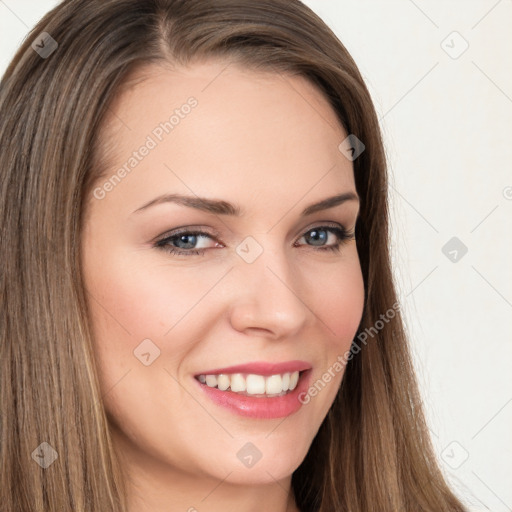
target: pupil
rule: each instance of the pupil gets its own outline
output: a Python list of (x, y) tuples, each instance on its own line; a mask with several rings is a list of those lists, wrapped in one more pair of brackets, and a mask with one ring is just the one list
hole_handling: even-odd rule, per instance
[[(177, 241), (178, 243), (180, 242), (184, 242), (184, 244), (188, 246), (186, 247), (180, 246), (180, 248), (192, 248), (195, 246), (196, 242), (196, 235), (180, 235)], [(188, 243), (187, 239), (189, 239)]]
[[(312, 239), (314, 243), (313, 245), (322, 245), (327, 242), (326, 241), (327, 237), (327, 233), (326, 230), (314, 230), (310, 232), (310, 239)], [(320, 243), (315, 243), (318, 242)]]

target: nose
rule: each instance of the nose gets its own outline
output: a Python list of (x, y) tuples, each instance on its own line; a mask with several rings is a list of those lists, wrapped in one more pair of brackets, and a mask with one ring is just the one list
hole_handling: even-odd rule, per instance
[(265, 247), (262, 254), (251, 264), (240, 258), (237, 262), (232, 276), (234, 289), (231, 297), (230, 316), (231, 326), (241, 332), (252, 334), (256, 333), (272, 339), (282, 339), (291, 338), (301, 330), (312, 314), (307, 304), (307, 290), (303, 289), (299, 270), (292, 267), (282, 248), (278, 249)]

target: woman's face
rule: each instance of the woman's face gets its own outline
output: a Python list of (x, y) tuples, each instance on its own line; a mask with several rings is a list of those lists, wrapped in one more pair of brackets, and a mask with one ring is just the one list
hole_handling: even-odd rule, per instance
[[(113, 428), (114, 437), (131, 468), (142, 468), (147, 475), (158, 468), (158, 475), (190, 475), (235, 483), (260, 484), (287, 479), (303, 460), (338, 391), (343, 374), (336, 362), (349, 348), (363, 313), (364, 288), (355, 239), (340, 239), (340, 228), (353, 233), (359, 208), (357, 197), (321, 207), (325, 199), (356, 192), (352, 164), (337, 147), (347, 136), (325, 98), (304, 78), (252, 71), (224, 62), (209, 62), (175, 70), (147, 67), (141, 80), (118, 96), (99, 140), (109, 148), (107, 176), (94, 184), (83, 232), (83, 270), (93, 324), (104, 404)], [(297, 387), (283, 396), (283, 387), (293, 387), (294, 373), (301, 371)], [(316, 383), (317, 394), (306, 398), (306, 390)], [(186, 198), (165, 201), (175, 194)]]

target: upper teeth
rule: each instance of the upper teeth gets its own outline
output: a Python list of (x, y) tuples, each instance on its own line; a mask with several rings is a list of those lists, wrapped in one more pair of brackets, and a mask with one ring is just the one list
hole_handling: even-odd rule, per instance
[(200, 382), (210, 387), (217, 387), (221, 390), (226, 390), (230, 388), (232, 392), (245, 392), (250, 395), (263, 394), (279, 394), (294, 389), (297, 385), (299, 377), (299, 372), (295, 371), (290, 373), (278, 374), (269, 376), (265, 376), (254, 374), (239, 374), (199, 375), (198, 378)]

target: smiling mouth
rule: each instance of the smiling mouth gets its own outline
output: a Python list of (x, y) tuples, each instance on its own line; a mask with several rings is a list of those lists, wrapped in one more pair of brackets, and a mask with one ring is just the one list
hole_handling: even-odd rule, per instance
[(287, 372), (270, 375), (263, 375), (247, 373), (219, 374), (200, 374), (195, 377), (200, 383), (208, 387), (237, 394), (243, 396), (249, 396), (255, 398), (265, 398), (280, 397), (292, 392), (297, 386), (303, 374), (310, 370)]

